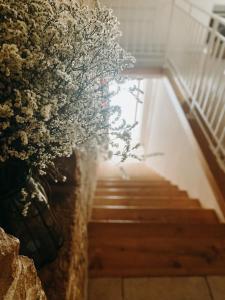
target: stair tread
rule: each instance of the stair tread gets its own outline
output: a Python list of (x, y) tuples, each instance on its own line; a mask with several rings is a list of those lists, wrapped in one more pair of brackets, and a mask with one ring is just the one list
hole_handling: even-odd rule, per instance
[(173, 199), (167, 198), (163, 199), (157, 198), (159, 199), (134, 199), (130, 198), (124, 199), (109, 199), (105, 198), (99, 199), (98, 198), (94, 200), (94, 205), (109, 205), (113, 206), (114, 205), (119, 206), (117, 205), (130, 206), (140, 206), (149, 207), (168, 208), (174, 208), (178, 207), (187, 208), (198, 208), (202, 206), (198, 200), (182, 199), (176, 198), (178, 199)]
[(214, 224), (219, 222), (218, 218), (213, 210), (199, 209), (192, 210), (182, 209), (172, 209), (168, 211), (168, 209), (154, 209), (143, 207), (144, 208), (136, 207), (103, 207), (94, 207), (92, 214), (92, 220), (136, 220), (148, 222), (161, 223), (177, 223), (181, 222), (190, 223), (197, 223)]
[(126, 188), (97, 188), (95, 194), (96, 196), (101, 195), (119, 195), (117, 196), (124, 195), (134, 195), (138, 196), (145, 195), (177, 195), (175, 194), (182, 195), (188, 195), (186, 191), (180, 190), (174, 187), (169, 187), (164, 188), (158, 187), (154, 188), (150, 187), (132, 187), (128, 189)]
[(183, 191), (171, 190), (170, 191), (166, 190), (153, 190), (149, 191), (144, 189), (140, 190), (136, 189), (131, 190), (131, 188), (129, 191), (125, 190), (97, 190), (95, 194), (95, 196), (106, 195), (112, 195), (118, 196), (122, 195), (127, 196), (135, 196), (135, 195), (140, 197), (143, 196), (162, 196), (160, 195), (167, 196), (188, 196), (187, 192)]
[(98, 181), (124, 181), (131, 180), (150, 181), (148, 180), (155, 181), (165, 181), (167, 180), (163, 177), (158, 175), (152, 174), (153, 175), (149, 174), (150, 175), (144, 175), (136, 176), (128, 175), (128, 178), (124, 178), (123, 175), (113, 176), (114, 177), (106, 176), (98, 176)]
[(102, 197), (109, 197), (111, 196), (118, 197), (122, 196), (125, 197), (145, 198), (149, 197), (150, 198), (156, 197), (154, 198), (160, 197), (169, 198), (174, 197), (189, 198), (189, 197), (186, 192), (177, 192), (169, 191), (171, 192), (165, 191), (160, 191), (162, 192), (154, 191), (149, 192), (147, 191), (140, 191), (142, 192), (137, 191), (133, 190), (135, 191), (126, 192), (120, 191), (122, 192), (103, 192), (105, 191), (100, 192), (96, 192), (95, 197), (95, 198)]
[(165, 180), (154, 181), (140, 180), (113, 180), (109, 181), (109, 180), (104, 181), (100, 181), (98, 180), (97, 184), (97, 188), (99, 186), (107, 186), (105, 187), (112, 186), (125, 186), (129, 187), (133, 185), (138, 186), (146, 186), (144, 185), (151, 186), (176, 186)]
[(140, 191), (144, 189), (145, 190), (151, 190), (155, 191), (155, 190), (159, 191), (163, 189), (164, 190), (180, 191), (184, 191), (185, 190), (181, 190), (174, 186), (168, 185), (170, 186), (146, 186), (148, 185), (140, 186), (136, 186), (132, 185), (134, 186), (123, 187), (125, 186), (103, 187), (97, 187), (96, 192), (101, 191), (127, 191), (127, 192), (131, 191), (136, 190)]
[(163, 199), (161, 200), (168, 199), (174, 199), (193, 200), (197, 200), (199, 199), (190, 198), (189, 196), (185, 195), (144, 195), (138, 196), (140, 195), (131, 194), (133, 195), (95, 195), (94, 199), (98, 199), (113, 200), (127, 200), (131, 199), (138, 200), (140, 199), (145, 200), (150, 199), (148, 200), (155, 199)]
[(152, 185), (154, 186), (148, 185), (138, 185), (132, 184), (134, 185), (126, 186), (116, 186), (118, 185), (112, 186), (97, 186), (97, 187), (96, 191), (100, 190), (126, 190), (128, 191), (133, 190), (143, 190), (141, 189), (148, 190), (168, 190), (174, 190), (181, 191), (176, 186), (168, 185)]

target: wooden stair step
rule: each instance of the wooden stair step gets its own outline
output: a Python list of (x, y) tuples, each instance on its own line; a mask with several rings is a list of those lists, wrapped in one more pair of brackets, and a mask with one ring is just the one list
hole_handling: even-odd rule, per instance
[(198, 275), (207, 275), (211, 274), (220, 275), (225, 274), (225, 225), (219, 224), (200, 224), (196, 225), (190, 224), (159, 224), (138, 222), (128, 223), (104, 222), (91, 222), (88, 227), (89, 237), (89, 270), (91, 276), (159, 276)]
[(143, 181), (137, 180), (123, 180), (117, 181), (119, 180), (110, 181), (106, 180), (108, 181), (98, 181), (97, 183), (97, 187), (127, 187), (138, 186), (136, 187), (143, 186), (148, 186), (153, 187), (164, 186), (166, 187), (175, 186), (170, 183), (170, 182), (162, 180), (160, 181), (151, 181), (141, 180)]
[(154, 199), (143, 199), (139, 198), (135, 199), (130, 198), (120, 199), (95, 198), (94, 203), (95, 207), (96, 205), (121, 206), (119, 205), (126, 206), (134, 206), (153, 208), (169, 208), (167, 209), (174, 208), (200, 208), (201, 206), (200, 202), (197, 200), (183, 199), (176, 198), (178, 199), (172, 199), (168, 198), (162, 199), (158, 198)]
[(137, 195), (141, 197), (143, 195), (153, 195), (157, 196), (162, 195), (171, 195), (188, 196), (187, 192), (186, 191), (182, 191), (175, 189), (169, 189), (171, 190), (165, 189), (149, 189), (151, 190), (139, 188), (135, 189), (123, 189), (115, 188), (117, 189), (109, 188), (107, 189), (97, 189), (95, 193), (96, 196), (101, 195), (129, 195)]
[(147, 181), (165, 181), (166, 179), (161, 176), (153, 174), (152, 175), (148, 174), (150, 175), (138, 176), (134, 176), (128, 175), (128, 178), (124, 178), (124, 177), (120, 175), (118, 176), (112, 176), (114, 177), (108, 176), (100, 176), (98, 177), (98, 181), (124, 181), (128, 180)]
[(172, 185), (140, 185), (132, 184), (134, 185), (126, 186), (123, 185), (119, 186), (112, 186), (114, 185), (108, 186), (97, 186), (96, 188), (97, 192), (99, 190), (125, 190), (129, 191), (138, 190), (152, 191), (159, 190), (157, 191), (164, 190), (180, 191), (181, 190), (177, 187)]
[(190, 276), (199, 275), (225, 275), (225, 224), (220, 224), (216, 213), (212, 210), (202, 208), (199, 200), (190, 199), (186, 191), (179, 190), (179, 188), (155, 173), (150, 171), (142, 165), (126, 168), (130, 180), (124, 180), (115, 169), (113, 172), (105, 172), (113, 176), (99, 178), (95, 195), (92, 219), (88, 226), (89, 246), (89, 268), (90, 276), (96, 277), (103, 276), (133, 277), (142, 276), (176, 276), (185, 275)]
[[(196, 247), (197, 249), (184, 251), (183, 248), (187, 249), (187, 245), (180, 245), (180, 250), (176, 252), (171, 250), (170, 254), (165, 251), (156, 250), (151, 252), (145, 250), (131, 250), (130, 248), (122, 247), (99, 247), (89, 254), (89, 277), (137, 277), (160, 276), (195, 276), (218, 275), (225, 275), (225, 257), (224, 252), (225, 242), (221, 248), (221, 243), (217, 240), (209, 240), (204, 245), (202, 242), (201, 247)], [(215, 248), (219, 257), (214, 259), (214, 254), (211, 248)], [(180, 243), (176, 240), (174, 240), (171, 246), (172, 249)], [(149, 243), (156, 243), (156, 240), (150, 240)], [(198, 239), (192, 242), (198, 243)], [(169, 241), (165, 240), (163, 241), (169, 243)]]
[(143, 192), (141, 191), (148, 192), (154, 191), (152, 192), (159, 191), (169, 191), (167, 192), (173, 191), (171, 192), (181, 191), (176, 186), (168, 185), (155, 185), (151, 186), (145, 185), (136, 185), (134, 184), (130, 186), (109, 186), (111, 187), (105, 186), (97, 187), (96, 189), (97, 193), (99, 191), (126, 191), (131, 192), (136, 191)]
[(173, 223), (208, 224), (215, 224), (219, 222), (216, 214), (213, 210), (205, 209), (199, 209), (191, 210), (183, 209), (185, 210), (177, 209), (172, 209), (168, 211), (168, 209), (154, 209), (135, 207), (107, 207), (102, 206), (93, 208), (92, 215), (92, 220), (130, 220), (145, 221), (155, 223)]
[(98, 178), (104, 179), (109, 178), (123, 178), (125, 174), (131, 177), (135, 176), (136, 177), (142, 177), (149, 176), (154, 178), (155, 177), (161, 177), (160, 175), (150, 168), (145, 166), (144, 164), (139, 164), (135, 167), (126, 165), (121, 166), (117, 166), (101, 164), (100, 168), (98, 168)]
[(161, 200), (168, 199), (180, 199), (187, 200), (194, 199), (184, 195), (186, 196), (180, 195), (150, 195), (152, 194), (143, 195), (139, 196), (139, 195), (134, 194), (132, 195), (95, 195), (94, 198), (95, 199), (99, 200), (97, 199), (104, 200), (102, 199), (109, 200), (130, 200), (128, 199), (140, 200), (138, 199), (146, 200), (163, 199)]
[(91, 238), (98, 235), (98, 239), (113, 235), (124, 237), (124, 236), (132, 238), (145, 237), (149, 236), (158, 238), (159, 237), (173, 238), (175, 237), (188, 238), (192, 237), (207, 238), (220, 238), (225, 239), (225, 224), (208, 224), (210, 225), (200, 224), (197, 226), (193, 224), (155, 224), (149, 223), (149, 225), (145, 223), (141, 222), (124, 223), (118, 223), (113, 221), (109, 222), (103, 221), (98, 222), (94, 221), (90, 221), (88, 225), (88, 229), (89, 237)]

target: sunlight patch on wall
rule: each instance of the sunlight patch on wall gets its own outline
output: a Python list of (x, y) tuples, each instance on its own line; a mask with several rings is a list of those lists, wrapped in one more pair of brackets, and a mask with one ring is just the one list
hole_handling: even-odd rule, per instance
[[(141, 142), (141, 133), (143, 113), (143, 109), (144, 95), (136, 90), (133, 95), (130, 91), (134, 86), (138, 87), (140, 90), (144, 91), (144, 80), (140, 79), (132, 79), (125, 82), (121, 84), (119, 84), (120, 92), (111, 99), (111, 106), (116, 105), (120, 106), (121, 110), (121, 119), (124, 119), (127, 123), (131, 125), (137, 122), (138, 124), (133, 128), (131, 137), (133, 146), (134, 145)], [(114, 83), (109, 87), (111, 92), (118, 90), (118, 83)], [(118, 139), (118, 140), (113, 141), (119, 144), (118, 149), (121, 150), (124, 148), (123, 142)], [(117, 157), (113, 157), (112, 160), (115, 162), (119, 162), (121, 158)], [(139, 148), (135, 154), (139, 154), (143, 152)], [(136, 96), (140, 101), (140, 102), (136, 100)], [(131, 160), (133, 159), (128, 159)]]

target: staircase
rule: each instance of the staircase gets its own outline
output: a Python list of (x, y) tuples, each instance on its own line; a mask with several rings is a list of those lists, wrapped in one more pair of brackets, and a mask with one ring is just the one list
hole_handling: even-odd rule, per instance
[(106, 176), (102, 175), (99, 179), (96, 190), (92, 215), (92, 219), (89, 223), (88, 231), (89, 237), (89, 275), (92, 277), (133, 276), (131, 277), (192, 275), (225, 274), (225, 225), (220, 223), (214, 211), (210, 209), (203, 209), (198, 199), (191, 199), (187, 193), (144, 166), (140, 165), (139, 169), (132, 173), (129, 180), (124, 180), (117, 174), (110, 173)]

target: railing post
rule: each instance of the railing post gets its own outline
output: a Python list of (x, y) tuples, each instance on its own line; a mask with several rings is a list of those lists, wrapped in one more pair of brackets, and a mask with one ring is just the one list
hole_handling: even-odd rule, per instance
[[(187, 115), (189, 119), (193, 118), (193, 110), (195, 106), (195, 101), (196, 103), (195, 97), (192, 96), (194, 95), (190, 95), (189, 102), (189, 111)], [(189, 6), (189, 13), (190, 17), (192, 15), (193, 7), (192, 3), (188, 2)]]
[[(202, 68), (200, 72), (200, 79), (199, 83), (196, 88), (194, 92), (192, 101), (190, 109), (192, 112), (195, 107), (197, 97), (199, 96), (198, 102), (204, 102), (204, 89), (205, 83), (207, 80), (207, 78), (205, 78), (205, 74), (207, 73), (207, 65), (210, 59), (211, 50), (213, 49), (213, 44), (215, 40), (217, 29), (219, 24), (217, 19), (214, 19), (214, 22), (212, 27), (210, 31), (209, 32), (209, 38), (208, 43), (204, 49), (203, 50), (203, 54), (205, 55), (203, 58), (203, 64)], [(199, 103), (200, 105), (202, 104), (200, 103)]]
[[(187, 0), (171, 0), (172, 6), (168, 31), (166, 51), (166, 61), (170, 68), (171, 72), (181, 89), (181, 91), (188, 104), (189, 110), (188, 117), (194, 117), (198, 122), (222, 169), (225, 170), (225, 128), (225, 98), (224, 68), (224, 61), (223, 57), (225, 49), (225, 38), (219, 31), (219, 24), (225, 25), (224, 19), (208, 12)], [(209, 25), (209, 20), (213, 21), (212, 25)], [(175, 51), (178, 45), (180, 51)]]
[[(213, 151), (215, 155), (217, 158), (217, 160), (221, 167), (224, 171), (225, 173), (225, 166), (224, 161), (225, 163), (224, 159), (225, 161), (224, 156), (222, 160), (220, 154), (220, 151), (222, 151), (223, 148), (222, 145), (225, 135), (225, 128), (223, 128), (223, 130), (216, 146), (212, 147), (214, 148)], [(221, 153), (223, 155), (224, 155), (224, 152)]]
[(172, 21), (174, 13), (174, 11), (176, 0), (172, 0), (171, 3), (171, 9), (169, 19), (169, 21), (167, 33), (166, 45), (165, 54), (165, 60), (164, 65), (166, 65), (168, 60), (169, 52), (170, 43), (170, 39), (172, 27)]

